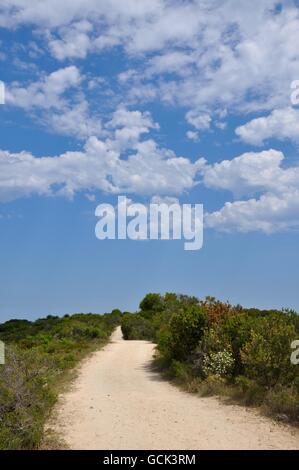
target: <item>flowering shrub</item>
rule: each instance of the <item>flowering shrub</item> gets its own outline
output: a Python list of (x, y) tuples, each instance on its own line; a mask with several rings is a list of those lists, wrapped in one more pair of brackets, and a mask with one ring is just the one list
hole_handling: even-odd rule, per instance
[(212, 375), (221, 376), (228, 376), (232, 372), (234, 365), (234, 360), (232, 355), (229, 351), (225, 350), (219, 352), (207, 354), (204, 355), (202, 369), (206, 376)]

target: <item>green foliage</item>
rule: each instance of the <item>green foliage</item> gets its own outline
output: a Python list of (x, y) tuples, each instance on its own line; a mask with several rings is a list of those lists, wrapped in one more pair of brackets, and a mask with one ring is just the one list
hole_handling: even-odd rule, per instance
[(212, 393), (231, 394), (248, 405), (260, 405), (276, 414), (284, 414), (290, 419), (299, 421), (298, 411), (299, 395), (299, 366), (292, 365), (290, 361), (291, 350), (290, 345), (295, 339), (299, 339), (299, 316), (296, 312), (288, 310), (269, 310), (247, 309), (219, 301), (212, 297), (206, 297), (203, 301), (193, 297), (168, 293), (163, 296), (156, 294), (148, 294), (140, 304), (141, 311), (125, 321), (124, 329), (129, 326), (127, 339), (150, 339), (157, 343), (157, 355), (155, 362), (168, 376), (173, 378), (189, 390), (200, 390), (200, 393)]
[(0, 365), (0, 449), (38, 449), (43, 435), (44, 424), (56, 399), (57, 385), (65, 376), (65, 372), (71, 369), (86, 354), (92, 350), (100, 347), (109, 337), (113, 330), (120, 321), (121, 314), (118, 310), (104, 315), (84, 314), (69, 315), (62, 317), (52, 316), (32, 322), (24, 320), (12, 320), (0, 325), (0, 339), (6, 343), (6, 365)]
[(269, 388), (273, 387), (278, 384), (286, 385), (292, 383), (295, 378), (297, 369), (290, 364), (290, 344), (296, 337), (296, 332), (293, 324), (288, 322), (288, 318), (276, 314), (262, 318), (253, 326), (249, 340), (245, 345), (241, 353), (243, 362), (245, 367), (245, 374), (259, 384)]
[(42, 435), (43, 430), (44, 418), (49, 411), (55, 400), (55, 396), (49, 386), (49, 382), (54, 379), (50, 371), (53, 366), (53, 358), (34, 350), (24, 350), (21, 348), (9, 345), (6, 349), (6, 364), (0, 374), (0, 418), (1, 422), (0, 431), (0, 449), (33, 449), (37, 447)]
[(163, 299), (160, 294), (152, 293), (148, 293), (140, 303), (139, 308), (140, 306), (140, 315), (146, 317), (146, 318), (150, 318), (156, 313), (163, 310), (164, 306), (163, 301)]
[(129, 340), (154, 340), (154, 328), (152, 324), (149, 319), (145, 318), (140, 315), (127, 313), (122, 316), (121, 326), (124, 339)]
[(171, 355), (174, 359), (181, 360), (187, 359), (195, 349), (202, 336), (207, 320), (205, 313), (201, 307), (193, 305), (194, 306), (187, 307), (180, 310), (172, 316), (169, 326), (169, 330), (170, 334), (169, 339), (169, 347)]

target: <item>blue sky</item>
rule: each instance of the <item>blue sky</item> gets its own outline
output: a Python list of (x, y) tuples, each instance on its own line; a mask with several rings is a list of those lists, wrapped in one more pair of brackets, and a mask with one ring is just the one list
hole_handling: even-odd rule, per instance
[[(150, 291), (173, 291), (201, 296), (210, 295), (249, 306), (299, 309), (298, 283), (299, 273), (298, 234), (299, 220), (299, 168), (298, 164), (299, 106), (291, 100), (291, 83), (299, 78), (299, 10), (297, 2), (254, 1), (188, 1), (86, 0), (66, 1), (4, 0), (0, 7), (0, 78), (6, 86), (6, 103), (0, 106), (0, 321), (15, 317), (30, 318), (81, 311), (105, 312), (117, 307), (134, 311), (144, 294)], [(200, 251), (184, 251), (182, 241), (100, 241), (95, 236), (95, 207), (102, 202), (116, 203), (118, 195), (125, 195), (135, 202), (150, 202), (153, 197), (174, 198), (186, 203), (203, 203), (205, 212), (204, 245)]]

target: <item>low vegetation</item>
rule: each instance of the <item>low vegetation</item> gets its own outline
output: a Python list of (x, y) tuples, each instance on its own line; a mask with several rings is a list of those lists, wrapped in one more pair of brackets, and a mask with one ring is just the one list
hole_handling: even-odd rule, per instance
[(136, 313), (122, 313), (118, 310), (103, 315), (89, 314), (77, 314), (60, 317), (52, 316), (32, 322), (25, 320), (11, 320), (0, 325), (0, 340), (5, 341), (6, 363), (0, 366), (0, 449), (39, 449), (43, 439), (45, 423), (56, 400), (58, 393), (68, 374), (85, 355), (105, 344), (114, 328), (121, 322), (123, 335), (126, 340), (138, 339), (154, 341), (157, 345), (154, 365), (168, 377), (189, 391), (207, 395), (216, 394), (236, 399), (245, 404), (261, 406), (264, 411), (284, 420), (299, 423), (299, 367), (290, 363), (291, 343), (299, 338), (299, 316), (296, 312), (287, 311), (248, 309), (221, 302), (211, 297), (201, 300), (193, 297), (168, 293), (163, 296), (156, 294), (147, 294), (140, 304), (140, 310)]
[(202, 301), (196, 298), (169, 293), (164, 296), (157, 294), (148, 294), (140, 304), (140, 311), (135, 314), (125, 314), (122, 319), (122, 330), (125, 339), (147, 339), (157, 343), (156, 366), (168, 376), (188, 390), (202, 394), (219, 394), (235, 398), (247, 405), (259, 405), (267, 412), (281, 419), (299, 423), (299, 367), (290, 362), (291, 342), (299, 338), (299, 316), (296, 312), (287, 311), (248, 309), (221, 302), (210, 296)]
[(114, 328), (119, 324), (121, 315), (120, 310), (115, 310), (111, 313), (102, 315), (92, 314), (83, 314), (65, 315), (63, 318), (52, 316), (32, 322), (24, 320), (12, 320), (0, 325), (0, 340), (5, 341), (6, 351), (6, 358), (5, 365), (0, 365), (0, 449), (38, 449), (43, 437), (44, 424), (56, 400), (59, 387), (65, 379), (66, 372), (70, 370), (88, 353), (100, 347), (106, 342)]

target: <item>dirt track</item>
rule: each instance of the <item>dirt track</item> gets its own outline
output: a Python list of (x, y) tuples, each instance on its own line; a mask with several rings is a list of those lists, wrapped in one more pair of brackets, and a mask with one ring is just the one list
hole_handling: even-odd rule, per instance
[(237, 405), (225, 405), (216, 398), (201, 398), (182, 392), (151, 371), (150, 364), (153, 351), (153, 344), (142, 341), (123, 341), (119, 327), (111, 337), (111, 341), (106, 347), (83, 362), (80, 372), (70, 391), (60, 398), (54, 417), (55, 422), (54, 429), (58, 431), (71, 449), (133, 449), (200, 449), (299, 449), (299, 433), (291, 428), (281, 425), (261, 416), (256, 412)]

